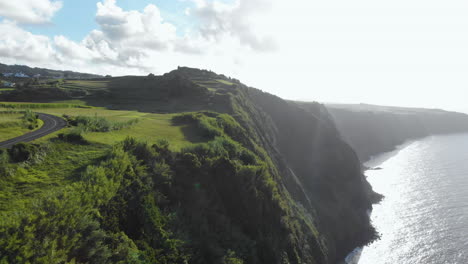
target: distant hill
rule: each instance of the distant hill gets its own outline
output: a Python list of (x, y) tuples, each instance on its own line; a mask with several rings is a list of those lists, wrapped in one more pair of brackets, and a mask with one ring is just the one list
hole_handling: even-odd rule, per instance
[(8, 65), (0, 63), (0, 73), (4, 74), (7, 73), (19, 74), (22, 73), (30, 77), (37, 75), (39, 75), (43, 78), (69, 78), (84, 79), (99, 78), (104, 76), (94, 74), (74, 72), (72, 71), (64, 71), (47, 69), (43, 68), (31, 67), (23, 65)]
[(338, 129), (344, 138), (355, 150), (362, 161), (366, 161), (375, 155), (384, 152), (391, 151), (397, 146), (408, 140), (429, 136), (428, 135), (468, 132), (468, 115), (460, 113), (434, 109), (394, 107), (363, 104), (328, 104), (327, 108), (330, 114), (332, 115)]

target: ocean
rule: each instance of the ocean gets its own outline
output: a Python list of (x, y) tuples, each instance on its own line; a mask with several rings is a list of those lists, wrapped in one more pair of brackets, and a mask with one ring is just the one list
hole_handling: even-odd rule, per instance
[(366, 175), (374, 190), (384, 195), (384, 200), (379, 204), (374, 206), (370, 216), (373, 224), (381, 235), (381, 239), (355, 253), (354, 263), (369, 264), (468, 264), (468, 134), (453, 134), (455, 135), (432, 136), (406, 144), (395, 151), (379, 156), (365, 164), (369, 167), (377, 169), (367, 171)]

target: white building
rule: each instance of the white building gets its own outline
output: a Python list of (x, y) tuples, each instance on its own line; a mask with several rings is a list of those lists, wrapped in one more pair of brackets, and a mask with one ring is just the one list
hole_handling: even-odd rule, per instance
[(8, 87), (12, 88), (10, 87), (15, 87), (15, 83), (10, 82), (6, 81), (2, 81), (0, 82), (3, 87)]
[(14, 77), (15, 75), (15, 77), (24, 78), (29, 78), (29, 76), (21, 72), (19, 73), (15, 73)]

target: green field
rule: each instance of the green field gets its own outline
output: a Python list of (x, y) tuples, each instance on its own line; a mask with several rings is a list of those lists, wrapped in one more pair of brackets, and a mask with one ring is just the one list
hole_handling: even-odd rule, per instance
[(0, 93), (9, 91), (13, 91), (15, 89), (13, 88), (0, 88)]
[(108, 88), (109, 81), (104, 81), (86, 80), (66, 80), (63, 85), (65, 88), (65, 86), (81, 88), (96, 89), (103, 89)]
[[(16, 112), (34, 106), (36, 112), (46, 113), (62, 117), (63, 115), (74, 116), (78, 116), (103, 117), (111, 121), (122, 122), (137, 119), (137, 123), (129, 127), (120, 130), (107, 132), (87, 132), (83, 134), (84, 138), (91, 143), (98, 143), (108, 145), (112, 145), (125, 139), (130, 136), (149, 143), (162, 139), (169, 140), (174, 151), (188, 145), (192, 142), (198, 142), (199, 140), (191, 128), (186, 125), (175, 125), (172, 121), (173, 114), (155, 114), (132, 111), (109, 110), (104, 108), (84, 108), (76, 107), (71, 103), (66, 101), (64, 102), (47, 104), (17, 103), (0, 103), (0, 106), (7, 106), (10, 108), (0, 108), (0, 111), (10, 110), (13, 105)], [(0, 129), (0, 139), (1, 141), (21, 135), (30, 130), (20, 129), (19, 125)], [(20, 121), (21, 114), (0, 115), (0, 122), (16, 121)], [(63, 130), (59, 131), (37, 140), (34, 142), (45, 142), (72, 128), (66, 128)], [(62, 105), (68, 107), (62, 108), (57, 108)], [(79, 103), (79, 101), (71, 101), (74, 103)]]
[[(24, 126), (22, 119), (21, 119), (23, 115), (19, 113), (11, 113), (3, 112), (5, 113), (0, 112), (0, 142), (16, 137), (20, 136), (24, 134), (34, 130), (30, 130)], [(39, 126), (38, 128), (42, 126), (42, 121), (39, 121)]]

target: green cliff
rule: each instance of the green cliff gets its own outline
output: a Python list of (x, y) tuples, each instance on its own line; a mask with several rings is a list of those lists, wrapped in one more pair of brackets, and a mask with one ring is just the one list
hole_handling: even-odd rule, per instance
[[(176, 149), (170, 141), (162, 140), (144, 143), (131, 137), (111, 147), (81, 140), (72, 142), (63, 136), (29, 148), (3, 152), (2, 190), (2, 221), (0, 225), (0, 260), (5, 262), (66, 263), (336, 263), (354, 248), (370, 242), (376, 235), (366, 213), (378, 198), (363, 176), (358, 156), (341, 137), (325, 107), (315, 102), (305, 110), (296, 104), (245, 85), (236, 80), (208, 71), (186, 68), (180, 68), (163, 76), (123, 77), (64, 83), (53, 87), (33, 86), (2, 95), (4, 100), (48, 102), (73, 99), (78, 95), (90, 106), (155, 113), (171, 114), (171, 124), (181, 128), (188, 143)], [(33, 195), (35, 202), (22, 201), (23, 212), (7, 206), (9, 188), (21, 186), (8, 183), (8, 176), (20, 180), (33, 171), (37, 177), (50, 177), (58, 172), (47, 166), (67, 153), (74, 153), (68, 162), (76, 167), (63, 174), (63, 182), (47, 194)], [(19, 153), (26, 155), (26, 164), (11, 161)], [(89, 154), (74, 161), (77, 151)]]

